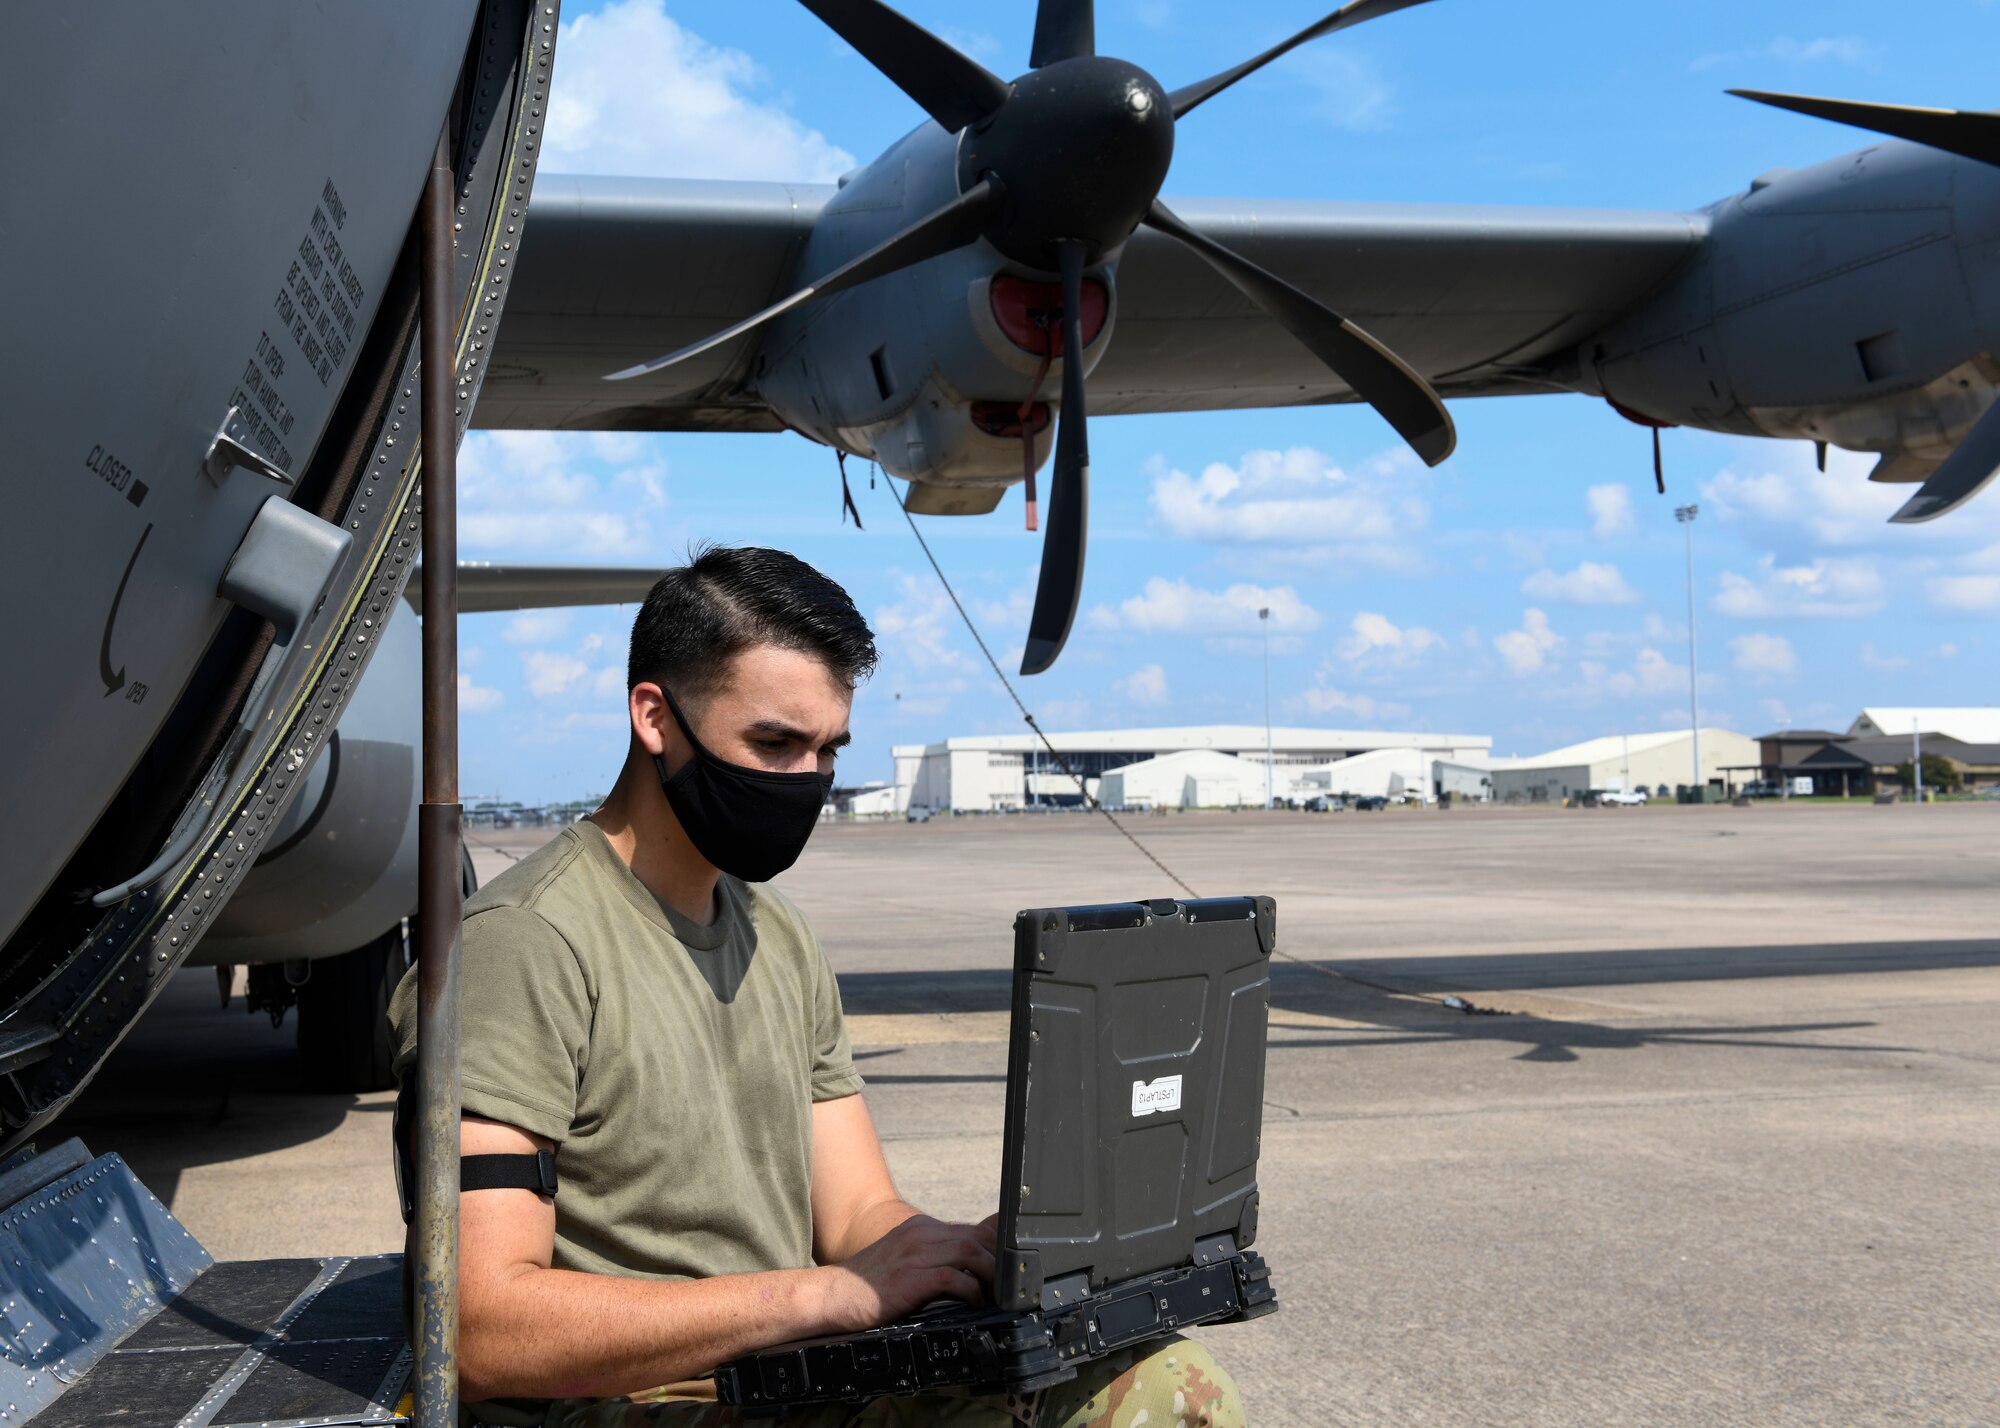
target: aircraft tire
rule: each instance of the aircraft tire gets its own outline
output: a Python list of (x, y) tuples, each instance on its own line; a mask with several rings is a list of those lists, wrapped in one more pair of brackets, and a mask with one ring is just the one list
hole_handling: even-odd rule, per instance
[(391, 1089), (396, 1084), (390, 1068), (394, 1050), (386, 1017), (390, 998), (408, 963), (401, 926), (353, 952), (313, 961), (310, 978), (298, 991), (298, 1044), (303, 1082), (309, 1091), (350, 1094)]

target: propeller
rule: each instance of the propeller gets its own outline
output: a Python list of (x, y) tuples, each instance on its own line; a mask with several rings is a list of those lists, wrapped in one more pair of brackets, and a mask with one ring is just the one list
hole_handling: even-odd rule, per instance
[(1935, 108), (1867, 103), (1740, 89), (1727, 93), (1769, 106), (1866, 129), (1892, 137), (1922, 144), (1989, 164), (2000, 165), (2000, 114)]
[(1890, 518), (1892, 523), (1911, 524), (1932, 520), (1959, 506), (1983, 489), (2000, 471), (2000, 401), (1995, 401), (1944, 461), (1911, 498)]
[(626, 380), (660, 370), (728, 342), (813, 299), (832, 295), (974, 242), (999, 211), (1005, 197), (997, 180), (987, 177), (949, 203), (822, 278), (728, 328), (670, 354), (607, 375), (606, 380)]
[(957, 199), (766, 309), (679, 351), (610, 375), (619, 380), (643, 376), (743, 336), (781, 313), (982, 240), (1015, 265), (1062, 275), (1061, 406), (1041, 567), (1022, 673), (1045, 671), (1064, 647), (1080, 597), (1086, 540), (1089, 469), (1081, 303), (1085, 271), (1116, 252), (1142, 223), (1192, 250), (1290, 333), (1403, 437), (1426, 463), (1436, 466), (1454, 449), (1454, 426), (1434, 391), (1412, 368), (1365, 331), (1288, 282), (1190, 227), (1159, 202), (1180, 117), (1302, 44), (1428, 0), (1354, 0), (1249, 60), (1171, 93), (1137, 65), (1096, 53), (1094, 0), (1039, 0), (1029, 71), (1008, 83), (880, 0), (800, 0), (948, 132), (957, 134)]
[(1064, 60), (1095, 55), (1094, 0), (1044, 0), (1038, 9), (1030, 61), (1031, 68), (1038, 69)]
[(1066, 240), (1059, 245), (1063, 298), (1062, 337), (1062, 396), (1043, 557), (1021, 671), (1025, 675), (1041, 673), (1050, 667), (1066, 642), (1080, 597), (1086, 546), (1089, 466), (1081, 312), (1086, 245), (1078, 240)]
[(1280, 43), (1242, 63), (1202, 81), (1175, 90), (1169, 97), (1177, 120), (1206, 100), (1307, 42), (1394, 12), (1428, 2), (1424, 0), (1353, 0), (1346, 5)]
[(1386, 419), (1427, 465), (1435, 466), (1448, 457), (1456, 444), (1455, 428), (1446, 409), (1426, 381), (1391, 351), (1353, 323), (1274, 274), (1189, 227), (1156, 198), (1143, 223), (1182, 242), (1276, 320)]

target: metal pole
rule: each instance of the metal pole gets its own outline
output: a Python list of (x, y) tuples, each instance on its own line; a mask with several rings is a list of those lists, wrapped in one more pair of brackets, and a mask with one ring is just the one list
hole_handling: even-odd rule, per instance
[(1704, 789), (1700, 751), (1696, 656), (1695, 591), (1692, 558), (1692, 525), (1698, 513), (1698, 505), (1692, 504), (1676, 508), (1676, 519), (1684, 525), (1686, 533), (1688, 606), (1689, 622), (1691, 732), (1693, 755), (1693, 785), (1698, 790)]
[(1913, 772), (1916, 803), (1921, 804), (1923, 800), (1923, 783), (1921, 765), (1921, 733), (1917, 722), (1913, 717)]
[(1264, 694), (1267, 734), (1267, 790), (1266, 809), (1275, 805), (1274, 784), (1274, 762), (1270, 686), (1268, 623), (1270, 612), (1268, 606), (1259, 609), (1260, 627), (1263, 633), (1264, 679)]
[(423, 555), (422, 626), (422, 803), (419, 810), (419, 1032), (416, 1146), (417, 1188), (415, 1216), (417, 1364), (414, 1407), (416, 1428), (455, 1428), (458, 1421), (458, 1253), (460, 1074), (460, 1006), (458, 972), (462, 899), (456, 684), (458, 591), (456, 542), (455, 461), (457, 433), (455, 402), (453, 175), (447, 135), (441, 136), (422, 202), (421, 387)]

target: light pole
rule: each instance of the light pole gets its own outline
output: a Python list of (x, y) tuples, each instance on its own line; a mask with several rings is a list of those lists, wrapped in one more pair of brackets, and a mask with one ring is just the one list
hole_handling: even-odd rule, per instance
[(1267, 809), (1274, 805), (1274, 763), (1271, 715), (1268, 623), (1271, 610), (1267, 607), (1260, 607), (1258, 612), (1263, 639), (1264, 671), (1264, 697), (1266, 715), (1267, 749), (1266, 769), (1267, 775)]
[(1688, 597), (1688, 633), (1690, 657), (1690, 697), (1693, 774), (1693, 785), (1698, 791), (1704, 788), (1700, 751), (1696, 661), (1695, 592), (1692, 558), (1692, 526), (1698, 514), (1698, 505), (1691, 504), (1675, 508), (1675, 518), (1686, 530)]
[(1915, 800), (1919, 805), (1923, 802), (1923, 783), (1921, 765), (1921, 736), (1918, 722), (1913, 716), (1913, 769)]

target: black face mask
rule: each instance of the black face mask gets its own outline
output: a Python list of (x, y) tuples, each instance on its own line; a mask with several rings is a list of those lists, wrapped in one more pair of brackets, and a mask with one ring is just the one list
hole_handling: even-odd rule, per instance
[(668, 707), (694, 753), (679, 771), (669, 776), (662, 755), (653, 756), (670, 807), (698, 852), (713, 866), (746, 882), (765, 882), (795, 864), (811, 834), (833, 784), (832, 774), (772, 772), (738, 765), (719, 758), (700, 743), (672, 696), (662, 689)]

